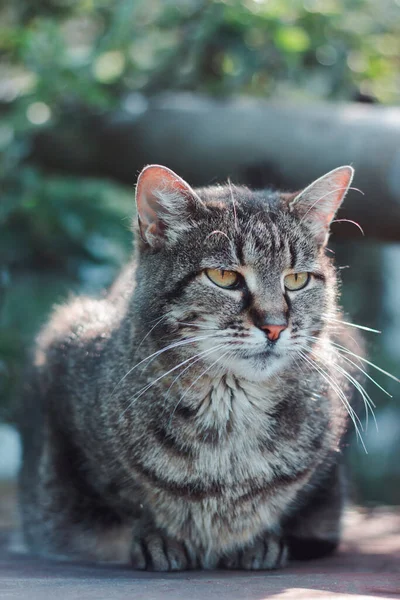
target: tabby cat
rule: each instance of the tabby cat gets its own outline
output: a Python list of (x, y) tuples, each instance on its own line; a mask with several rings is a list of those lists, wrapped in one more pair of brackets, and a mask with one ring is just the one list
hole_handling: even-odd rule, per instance
[(336, 272), (326, 248), (330, 224), (350, 185), (354, 171), (348, 166), (337, 168), (296, 194), (228, 185), (195, 189), (166, 167), (151, 164), (140, 173), (136, 191), (137, 215), (135, 256), (106, 296), (100, 299), (79, 297), (58, 308), (37, 339), (31, 375), (24, 391), (22, 418), (23, 462), (20, 477), (20, 504), (25, 542), (31, 553), (58, 558), (129, 562), (136, 569), (163, 571), (202, 568), (274, 569), (284, 566), (289, 558), (314, 558), (330, 553), (338, 545), (343, 498), (342, 449), (353, 409), (350, 404), (350, 379), (356, 380), (354, 369), (336, 344), (351, 348), (355, 336), (349, 337), (338, 306)]

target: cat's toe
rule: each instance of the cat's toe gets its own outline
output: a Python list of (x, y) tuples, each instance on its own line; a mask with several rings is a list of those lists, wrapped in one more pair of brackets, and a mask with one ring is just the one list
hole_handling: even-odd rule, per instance
[(227, 569), (260, 570), (269, 570), (281, 568), (286, 565), (288, 553), (286, 545), (282, 539), (269, 536), (256, 540), (253, 544), (242, 549), (228, 554), (221, 559), (219, 567)]
[(266, 551), (263, 557), (262, 563), (259, 569), (277, 569), (285, 567), (287, 563), (288, 559), (288, 549), (286, 544), (283, 539), (279, 538), (270, 538), (265, 541)]
[(131, 564), (133, 568), (139, 570), (158, 571), (162, 572), (184, 570), (192, 568), (190, 556), (183, 543), (168, 538), (158, 533), (153, 533), (139, 539), (135, 539), (131, 548)]

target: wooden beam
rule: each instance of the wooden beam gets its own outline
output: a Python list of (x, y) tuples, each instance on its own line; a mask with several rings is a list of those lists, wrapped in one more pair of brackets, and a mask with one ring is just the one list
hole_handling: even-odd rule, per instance
[[(88, 117), (84, 127), (74, 129), (73, 125), (40, 133), (34, 140), (32, 158), (45, 167), (110, 177), (133, 185), (140, 170), (145, 164), (160, 163), (170, 167), (196, 187), (230, 180), (256, 187), (276, 186), (288, 190), (300, 189), (327, 171), (343, 164), (352, 164), (356, 170), (354, 186), (363, 192), (351, 191), (338, 218), (353, 220), (361, 224), (367, 237), (400, 241), (400, 109), (360, 104), (297, 104), (241, 98), (233, 101), (219, 101), (186, 94), (177, 94), (148, 100), (134, 96), (134, 102), (124, 102), (131, 110), (98, 117)], [(343, 237), (357, 237), (361, 234), (355, 226), (344, 222), (336, 225), (336, 235)]]

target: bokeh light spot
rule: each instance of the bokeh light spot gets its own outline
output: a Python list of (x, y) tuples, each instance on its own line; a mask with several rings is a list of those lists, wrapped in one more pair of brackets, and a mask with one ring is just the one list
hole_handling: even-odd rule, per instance
[(124, 71), (125, 65), (125, 58), (122, 52), (118, 51), (110, 51), (102, 54), (97, 58), (92, 69), (97, 80), (103, 83), (111, 83), (118, 79)]
[(28, 106), (26, 113), (28, 120), (35, 125), (41, 125), (45, 123), (50, 119), (51, 115), (51, 111), (48, 105), (42, 102), (34, 102)]
[(275, 40), (277, 44), (283, 51), (290, 52), (303, 52), (308, 49), (310, 44), (310, 40), (308, 34), (302, 28), (294, 26), (279, 29), (275, 36)]
[(335, 48), (330, 44), (319, 46), (316, 50), (316, 58), (319, 63), (324, 66), (331, 66), (336, 63), (337, 59), (337, 52)]

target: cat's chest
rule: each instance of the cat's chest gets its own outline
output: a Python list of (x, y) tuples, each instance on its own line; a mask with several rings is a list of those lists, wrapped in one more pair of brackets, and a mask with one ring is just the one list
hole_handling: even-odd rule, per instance
[[(297, 422), (283, 424), (279, 417), (279, 411), (274, 409), (279, 399), (270, 395), (269, 390), (261, 385), (248, 382), (239, 382), (234, 379), (224, 378), (212, 383), (204, 396), (196, 417), (196, 425), (197, 436), (195, 445), (195, 458), (191, 463), (191, 469), (201, 478), (220, 480), (228, 482), (249, 481), (254, 479), (271, 480), (281, 462), (297, 464), (301, 459), (295, 449), (301, 428)], [(283, 432), (284, 424), (287, 431)]]
[(277, 386), (240, 381), (224, 378), (209, 387), (197, 415), (195, 423), (197, 434), (193, 447), (194, 452), (190, 461), (188, 475), (193, 480), (218, 481), (229, 486), (240, 482), (251, 487), (259, 484), (263, 486), (274, 480), (288, 480), (306, 471), (325, 450), (331, 442), (329, 408), (321, 397), (318, 401), (298, 388), (289, 391), (288, 385), (284, 390)]
[(276, 398), (272, 398), (265, 385), (244, 381), (228, 376), (213, 379), (204, 384), (196, 399), (199, 405), (196, 421), (198, 425), (202, 426), (206, 431), (207, 427), (222, 431), (227, 430), (239, 435), (250, 427), (255, 426), (260, 422), (260, 415), (264, 413), (276, 402)]

